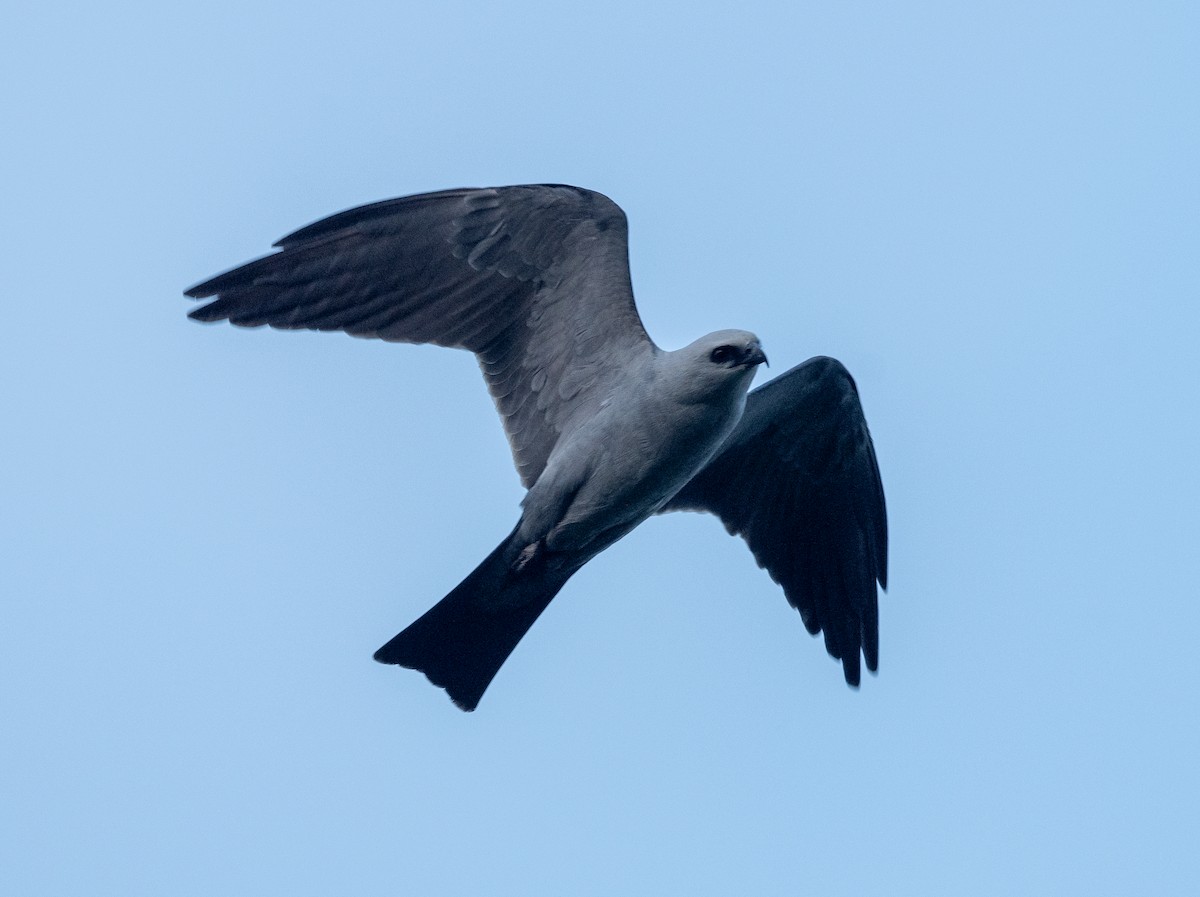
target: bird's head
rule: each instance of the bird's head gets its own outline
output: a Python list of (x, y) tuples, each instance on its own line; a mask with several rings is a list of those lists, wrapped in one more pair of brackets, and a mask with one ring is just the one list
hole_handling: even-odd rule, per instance
[(753, 333), (739, 330), (725, 330), (711, 333), (670, 354), (672, 367), (676, 369), (678, 382), (688, 395), (680, 397), (693, 401), (727, 400), (730, 395), (745, 396), (758, 365), (768, 362), (759, 341)]

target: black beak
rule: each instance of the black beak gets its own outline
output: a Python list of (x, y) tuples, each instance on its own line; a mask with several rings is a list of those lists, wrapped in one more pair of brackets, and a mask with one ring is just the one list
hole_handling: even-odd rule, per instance
[(769, 362), (766, 355), (758, 344), (754, 344), (747, 353), (742, 362), (745, 367), (752, 367), (761, 364), (769, 366)]

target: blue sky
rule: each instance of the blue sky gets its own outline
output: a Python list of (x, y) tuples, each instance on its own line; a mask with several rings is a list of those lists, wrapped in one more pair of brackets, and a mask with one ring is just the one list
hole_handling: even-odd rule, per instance
[[(209, 4), (196, 9), (117, 3), (87, 8), (50, 2), (11, 13), (0, 43), (6, 320), (0, 354), (0, 607), (0, 863), (12, 894), (313, 894), (1189, 894), (1197, 881), (1198, 715), (1195, 665), (1198, 405), (1199, 13), (1187, 3), (643, 4)], [(634, 286), (649, 333), (668, 349), (723, 326), (757, 331), (778, 373), (816, 353), (838, 356), (856, 376), (877, 447), (891, 513), (891, 590), (882, 600), (881, 672), (855, 693), (747, 551), (711, 518), (678, 514), (650, 521), (574, 578), (501, 672), (475, 715), (461, 714), (419, 675), (373, 664), (371, 652), (450, 589), (510, 530), (521, 494), (502, 433), (471, 356), (460, 352), (188, 323), (183, 288), (256, 255), (289, 230), (354, 204), (448, 186), (572, 182), (610, 194), (630, 216)]]

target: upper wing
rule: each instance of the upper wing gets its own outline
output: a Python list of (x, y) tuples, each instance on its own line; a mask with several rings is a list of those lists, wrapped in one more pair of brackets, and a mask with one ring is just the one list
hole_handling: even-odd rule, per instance
[(289, 329), (341, 330), (356, 336), (466, 348), (476, 354), (504, 424), (522, 482), (528, 487), (538, 478), (562, 430), (578, 415), (585, 415), (602, 400), (608, 383), (624, 372), (632, 353), (653, 351), (633, 301), (628, 262), (626, 217), (618, 206), (602, 194), (558, 184), (486, 189), (461, 189), (388, 200), (345, 211), (296, 231), (274, 244), (282, 250), (187, 289), (189, 298), (217, 298), (189, 313), (193, 319)]
[(878, 611), (876, 581), (886, 589), (887, 533), (884, 495), (874, 450), (853, 380), (844, 366), (832, 358), (815, 357), (750, 393), (742, 420), (717, 455), (663, 509), (708, 511), (718, 515), (730, 533), (744, 536), (757, 561), (783, 588), (790, 604), (798, 609), (810, 634), (823, 630), (828, 653), (842, 661), (846, 682), (857, 687), (860, 680), (860, 650), (870, 671), (878, 669)]

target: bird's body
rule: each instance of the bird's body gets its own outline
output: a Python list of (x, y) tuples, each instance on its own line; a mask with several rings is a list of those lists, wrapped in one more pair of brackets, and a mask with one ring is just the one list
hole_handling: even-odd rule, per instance
[[(602, 399), (597, 410), (557, 443), (542, 474), (525, 495), (518, 536), (528, 542), (543, 541), (550, 550), (599, 553), (660, 508), (703, 466), (740, 420), (756, 365), (765, 359), (754, 335), (740, 331), (721, 331), (673, 353), (653, 349), (629, 375), (630, 388)], [(735, 347), (744, 359), (731, 368), (712, 364), (707, 356), (721, 346)], [(694, 372), (708, 373), (709, 366), (717, 376), (700, 379)]]
[[(515, 529), (454, 591), (378, 651), (375, 659), (421, 670), (465, 709), (472, 710), (513, 648), (569, 578), (585, 563), (655, 513), (672, 508), (714, 511), (731, 531), (745, 535), (760, 563), (781, 583), (812, 633), (824, 628), (829, 651), (843, 660), (847, 681), (857, 685), (860, 649), (874, 670), (877, 656), (876, 580), (885, 583), (886, 527), (877, 467), (853, 383), (836, 361), (815, 358), (773, 382), (768, 402), (746, 396), (757, 366), (766, 360), (756, 336), (741, 330), (718, 331), (670, 353), (652, 344), (638, 319), (629, 284), (624, 214), (608, 198), (579, 188), (541, 185), (428, 194), (361, 207), (316, 223), (280, 241), (283, 250), (190, 289), (188, 296), (218, 298), (192, 312), (193, 318), (286, 328), (339, 329), (356, 335), (467, 348), (476, 354), (505, 425), (517, 467), (528, 490)], [(823, 416), (804, 422), (805, 404), (823, 408)], [(813, 554), (824, 539), (830, 558)]]

